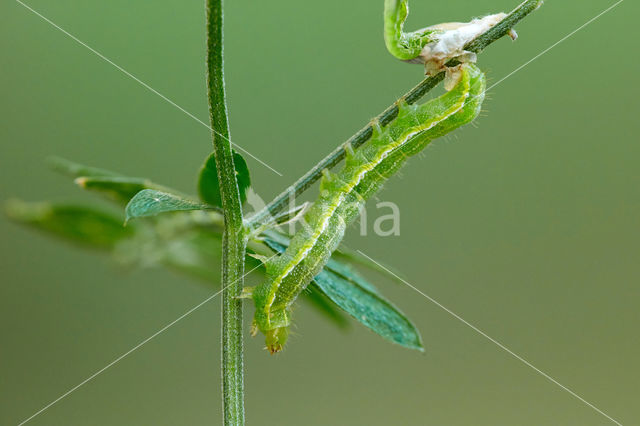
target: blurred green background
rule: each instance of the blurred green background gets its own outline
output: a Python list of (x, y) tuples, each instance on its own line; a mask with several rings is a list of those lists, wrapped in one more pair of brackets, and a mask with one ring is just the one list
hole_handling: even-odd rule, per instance
[[(400, 237), (360, 237), (353, 226), (346, 242), (397, 269), (407, 280), (623, 424), (640, 424), (639, 318), (640, 234), (638, 82), (636, 3), (628, 0), (491, 90), (482, 118), (412, 161), (380, 194), (380, 200), (397, 202), (401, 209)], [(604, 425), (613, 423), (407, 287), (370, 275), (386, 295), (411, 317), (424, 335), (425, 355), (389, 344), (356, 323), (344, 333), (303, 304), (296, 312), (294, 336), (283, 354), (269, 357), (260, 338), (246, 340), (246, 404), (248, 425)], [(382, 1), (226, 1), (226, 73), (233, 141), (284, 174), (282, 178), (248, 157), (255, 190), (267, 201), (421, 79), (421, 68), (396, 61), (385, 51), (381, 35)], [(212, 148), (208, 130), (84, 48), (13, 0), (0, 4), (0, 197), (101, 203), (44, 167), (43, 159), (52, 154), (154, 180), (193, 194), (198, 167)], [(17, 424), (210, 295), (216, 289), (158, 269), (118, 271), (106, 257), (81, 250), (10, 223), (0, 218), (0, 424)], [(219, 303), (216, 298), (31, 421), (33, 425), (202, 425), (220, 423)], [(207, 121), (204, 74), (204, 2), (175, 0), (87, 2), (30, 0), (29, 5), (201, 119)], [(518, 26), (519, 41), (499, 40), (478, 61), (494, 83), (605, 9), (612, 1), (551, 1)], [(515, 0), (432, 2), (413, 0), (409, 29), (514, 8)]]

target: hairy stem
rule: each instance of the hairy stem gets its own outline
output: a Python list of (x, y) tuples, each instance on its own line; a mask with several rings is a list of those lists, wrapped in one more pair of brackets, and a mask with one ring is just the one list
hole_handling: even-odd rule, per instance
[(244, 425), (244, 382), (243, 377), (242, 302), (238, 297), (243, 286), (244, 262), (246, 247), (246, 236), (243, 225), (243, 219), (240, 196), (236, 179), (232, 148), (230, 143), (223, 69), (223, 21), (222, 0), (206, 0), (207, 32), (207, 78), (208, 98), (215, 159), (216, 163), (224, 216), (224, 226), (222, 256), (222, 363), (223, 421), (226, 426), (235, 426)]
[[(372, 134), (372, 127), (369, 123), (328, 155), (273, 200), (264, 208), (253, 216), (250, 221), (251, 227), (263, 222), (269, 217), (274, 215), (287, 206), (290, 198), (297, 197), (317, 181), (322, 175), (322, 169), (330, 169), (342, 161), (346, 155), (345, 146), (350, 145), (355, 149), (368, 140)], [(542, 5), (543, 0), (527, 0), (521, 4), (499, 23), (463, 47), (468, 51), (479, 53), (492, 43), (506, 35), (518, 22)], [(398, 113), (398, 103), (404, 101), (410, 104), (415, 103), (436, 86), (444, 79), (444, 71), (434, 76), (427, 77), (421, 82), (375, 118), (372, 122), (378, 121), (382, 126), (386, 125), (396, 118)], [(458, 65), (457, 61), (453, 60), (446, 64), (452, 66)]]

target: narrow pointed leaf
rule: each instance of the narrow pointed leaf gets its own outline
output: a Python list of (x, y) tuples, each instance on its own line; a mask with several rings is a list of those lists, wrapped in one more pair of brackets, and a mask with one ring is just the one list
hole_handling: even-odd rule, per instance
[(133, 228), (127, 228), (123, 227), (121, 218), (99, 210), (82, 206), (66, 205), (59, 205), (48, 203), (29, 203), (17, 200), (12, 200), (6, 204), (6, 213), (9, 218), (17, 222), (45, 231), (61, 238), (95, 248), (108, 249), (113, 248), (115, 244), (121, 240), (130, 236), (134, 232)]
[(157, 189), (157, 185), (145, 179), (139, 178), (117, 177), (93, 177), (83, 176), (75, 179), (75, 183), (79, 186), (84, 189), (100, 192), (117, 201), (127, 203), (139, 192), (145, 189)]
[(372, 293), (379, 294), (378, 289), (374, 285), (370, 283), (363, 277), (359, 274), (349, 265), (334, 259), (330, 258), (325, 268), (343, 277), (348, 280)]
[(325, 268), (313, 279), (319, 288), (335, 303), (360, 322), (382, 337), (392, 342), (411, 349), (423, 350), (420, 334), (410, 320), (398, 309), (376, 292), (374, 292), (351, 281), (329, 269)]
[[(218, 180), (217, 169), (213, 152), (207, 159), (201, 169), (198, 182), (198, 192), (202, 201), (210, 205), (220, 207), (222, 206)], [(233, 157), (240, 196), (242, 203), (246, 201), (247, 195), (246, 193), (251, 184), (249, 170), (245, 160), (240, 154), (234, 151)]]
[(126, 221), (135, 218), (154, 216), (163, 213), (180, 211), (201, 210), (209, 210), (214, 209), (214, 207), (184, 198), (177, 195), (150, 189), (144, 189), (136, 194), (129, 202), (125, 209)]
[(76, 178), (74, 182), (83, 189), (99, 192), (111, 199), (121, 203), (126, 203), (130, 201), (133, 196), (144, 189), (152, 189), (169, 193), (179, 194), (179, 191), (157, 184), (145, 178), (128, 177), (112, 171), (79, 164), (59, 157), (52, 157), (48, 159), (49, 165), (55, 170), (72, 177)]
[(94, 177), (112, 177), (121, 176), (120, 174), (107, 170), (84, 165), (59, 157), (51, 157), (46, 161), (54, 170), (66, 175), (76, 178), (81, 176)]

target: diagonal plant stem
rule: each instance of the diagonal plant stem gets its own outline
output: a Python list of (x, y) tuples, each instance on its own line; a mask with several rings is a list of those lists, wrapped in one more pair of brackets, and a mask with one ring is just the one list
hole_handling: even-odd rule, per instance
[(243, 286), (244, 264), (246, 245), (246, 235), (243, 225), (243, 217), (230, 140), (224, 81), (223, 38), (223, 19), (222, 0), (206, 0), (207, 50), (207, 82), (209, 107), (215, 158), (224, 216), (224, 227), (222, 253), (222, 294), (222, 363), (223, 421), (226, 426), (244, 426), (244, 382), (243, 377), (242, 302), (238, 297)]
[[(317, 181), (322, 175), (322, 170), (332, 168), (343, 160), (346, 154), (345, 147), (351, 145), (354, 149), (360, 146), (370, 138), (373, 132), (371, 123), (377, 121), (383, 126), (394, 120), (398, 113), (398, 106), (399, 102), (415, 103), (440, 83), (444, 78), (444, 71), (434, 76), (427, 77), (421, 82), (395, 102), (368, 124), (329, 154), (250, 219), (249, 226), (253, 227), (263, 222), (286, 207), (290, 199), (294, 198), (302, 193)], [(542, 5), (543, 0), (527, 0), (517, 7), (499, 23), (467, 44), (464, 49), (471, 52), (479, 53), (492, 43), (506, 35), (517, 23)], [(454, 66), (458, 64), (456, 60), (449, 61), (446, 66)]]

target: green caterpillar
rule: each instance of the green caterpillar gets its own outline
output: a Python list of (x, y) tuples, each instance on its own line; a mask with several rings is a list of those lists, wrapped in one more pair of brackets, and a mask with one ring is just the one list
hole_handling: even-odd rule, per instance
[(409, 105), (403, 101), (398, 104), (399, 112), (395, 120), (383, 128), (377, 123), (373, 123), (373, 136), (356, 150), (348, 147), (345, 167), (335, 175), (326, 171), (320, 185), (320, 195), (305, 216), (306, 224), (293, 237), (289, 246), (285, 252), (266, 261), (267, 279), (251, 292), (256, 308), (254, 319), (254, 332), (258, 330), (265, 334), (267, 349), (272, 353), (280, 351), (286, 341), (290, 324), (291, 306), (298, 296), (321, 270), (340, 243), (347, 227), (358, 215), (361, 207), (410, 157), (420, 152), (431, 140), (444, 135), (471, 121), (478, 115), (484, 97), (485, 76), (475, 65), (468, 63), (460, 66), (448, 74), (457, 82), (450, 91), (421, 105)]

